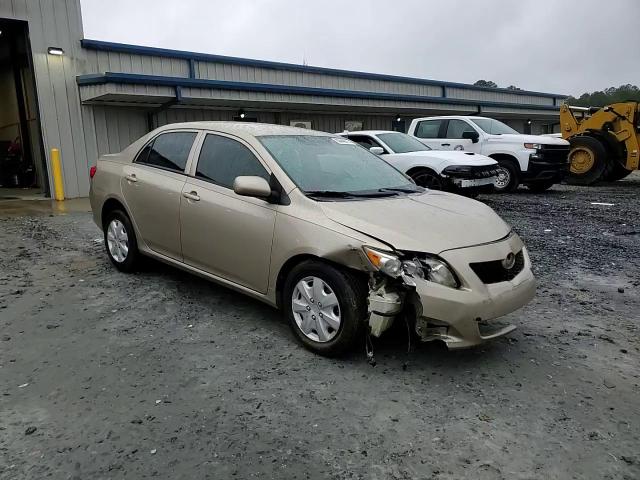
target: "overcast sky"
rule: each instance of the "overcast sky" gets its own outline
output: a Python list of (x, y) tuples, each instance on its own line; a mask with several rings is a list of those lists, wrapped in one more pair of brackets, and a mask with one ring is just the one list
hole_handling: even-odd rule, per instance
[(260, 59), (311, 65), (469, 83), (482, 79), (494, 80), (499, 86), (515, 85), (524, 89), (573, 95), (628, 83), (640, 85), (640, 0), (386, 0), (250, 0), (81, 0), (85, 38)]

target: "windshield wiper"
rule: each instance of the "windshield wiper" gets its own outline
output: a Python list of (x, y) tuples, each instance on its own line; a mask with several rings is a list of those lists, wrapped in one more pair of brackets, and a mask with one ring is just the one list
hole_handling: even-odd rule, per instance
[(360, 192), (348, 191), (334, 191), (328, 190), (306, 191), (305, 195), (324, 198), (374, 198), (394, 196), (398, 194), (394, 191), (385, 191), (385, 189), (380, 189), (376, 191), (364, 191)]
[(392, 192), (411, 193), (417, 193), (423, 191), (423, 190), (419, 188), (403, 187), (390, 187), (388, 188), (382, 188), (377, 191), (380, 192)]

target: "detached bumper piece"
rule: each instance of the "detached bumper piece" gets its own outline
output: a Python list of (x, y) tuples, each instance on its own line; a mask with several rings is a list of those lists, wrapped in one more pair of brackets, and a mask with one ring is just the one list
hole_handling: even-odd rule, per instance
[(471, 189), (479, 191), (491, 191), (496, 178), (498, 174), (498, 169), (497, 165), (478, 166), (466, 165), (453, 165), (445, 168), (441, 175), (451, 189), (455, 191), (458, 189), (463, 190)]
[(530, 155), (528, 170), (523, 173), (524, 181), (528, 183), (539, 181), (550, 181), (559, 182), (565, 178), (569, 171), (569, 146), (555, 145), (542, 145), (534, 153)]

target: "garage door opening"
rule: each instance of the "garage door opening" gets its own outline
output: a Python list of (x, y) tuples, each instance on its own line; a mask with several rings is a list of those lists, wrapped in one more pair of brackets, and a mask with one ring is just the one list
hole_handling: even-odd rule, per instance
[(48, 185), (45, 159), (40, 126), (31, 52), (28, 33), (27, 22), (0, 19), (0, 199), (21, 198), (27, 196), (48, 194)]

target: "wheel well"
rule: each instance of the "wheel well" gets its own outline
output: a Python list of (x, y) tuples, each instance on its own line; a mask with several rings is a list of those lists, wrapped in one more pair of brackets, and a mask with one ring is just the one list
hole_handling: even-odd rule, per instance
[(428, 171), (432, 173), (437, 176), (439, 175), (432, 169), (428, 167), (424, 166), (415, 166), (417, 167), (413, 167), (406, 172), (407, 175), (412, 176), (412, 175), (422, 171)]
[(487, 155), (491, 158), (499, 162), (501, 161), (505, 162), (506, 161), (512, 163), (518, 172), (522, 172), (521, 171), (520, 165), (516, 158), (508, 154), (496, 153), (497, 154), (493, 154)]
[(101, 212), (101, 222), (104, 229), (104, 224), (106, 216), (112, 211), (117, 210), (121, 210), (126, 213), (126, 210), (122, 203), (116, 199), (110, 198), (103, 205)]
[(278, 308), (282, 308), (282, 294), (287, 277), (294, 267), (305, 261), (310, 260), (321, 262), (336, 268), (346, 270), (360, 274), (365, 275), (365, 273), (360, 271), (349, 268), (343, 265), (312, 254), (300, 254), (290, 258), (284, 263), (279, 272), (276, 281), (276, 303)]

